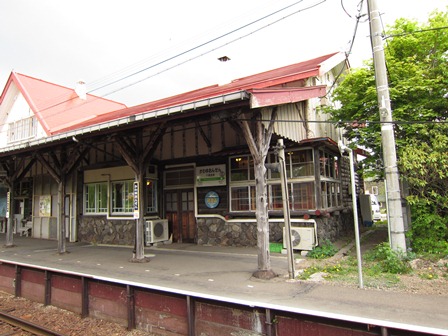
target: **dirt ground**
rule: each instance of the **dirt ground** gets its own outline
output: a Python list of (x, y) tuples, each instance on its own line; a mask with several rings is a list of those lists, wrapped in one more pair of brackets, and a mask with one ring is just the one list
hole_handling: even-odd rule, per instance
[[(400, 274), (396, 275), (393, 284), (388, 280), (386, 276), (373, 279), (364, 276), (364, 287), (368, 289), (377, 290), (406, 292), (410, 293), (448, 296), (448, 255), (447, 257), (436, 260), (429, 260), (417, 258), (409, 262), (413, 270), (408, 274)], [(333, 257), (328, 259), (318, 260), (305, 257), (298, 265), (299, 272), (309, 267), (316, 266), (330, 266), (340, 264), (349, 259), (356, 259), (356, 249), (353, 236), (344, 237), (333, 244), (338, 249), (338, 253)], [(373, 250), (377, 245), (388, 241), (388, 233), (386, 227), (378, 227), (376, 228), (363, 228), (360, 241), (361, 255), (363, 256), (369, 251)], [(324, 278), (312, 279), (307, 281), (320, 281), (327, 284), (337, 286), (347, 286), (356, 287), (359, 285), (357, 276), (349, 278), (340, 277), (340, 279), (328, 280)], [(363, 260), (363, 274), (366, 273), (364, 268), (369, 266), (365, 265)]]

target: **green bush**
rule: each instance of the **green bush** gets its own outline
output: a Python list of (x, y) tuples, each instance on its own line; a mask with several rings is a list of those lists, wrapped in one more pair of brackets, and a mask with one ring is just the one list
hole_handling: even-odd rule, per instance
[(427, 206), (425, 207), (420, 204), (414, 204), (411, 209), (413, 214), (411, 230), (408, 235), (411, 241), (413, 251), (417, 253), (424, 253), (435, 254), (444, 256), (448, 256), (448, 218), (436, 213), (435, 211), (431, 211), (431, 206)]
[(336, 247), (328, 240), (325, 240), (325, 242), (319, 246), (314, 247), (307, 255), (309, 257), (315, 259), (323, 259), (331, 257), (335, 255), (337, 251)]
[(405, 274), (410, 272), (411, 268), (409, 264), (409, 260), (404, 253), (392, 250), (387, 242), (385, 242), (376, 246), (375, 249), (365, 254), (365, 261), (373, 261), (377, 262), (377, 266), (381, 272), (385, 273), (396, 274)]

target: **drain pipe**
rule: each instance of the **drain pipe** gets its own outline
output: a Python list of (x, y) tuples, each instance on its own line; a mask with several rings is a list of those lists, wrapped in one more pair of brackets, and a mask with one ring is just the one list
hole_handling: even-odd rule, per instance
[(344, 145), (342, 141), (338, 141), (338, 146), (342, 155), (344, 151), (349, 154), (350, 164), (351, 186), (352, 198), (353, 210), (354, 222), (355, 238), (357, 259), (359, 288), (363, 289), (362, 266), (362, 261), (360, 247), (359, 229), (358, 216), (357, 206), (356, 191), (355, 176), (354, 165), (353, 150)]

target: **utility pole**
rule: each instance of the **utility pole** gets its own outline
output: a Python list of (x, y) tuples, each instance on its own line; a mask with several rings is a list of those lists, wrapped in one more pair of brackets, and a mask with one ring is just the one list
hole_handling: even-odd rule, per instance
[(389, 216), (390, 243), (393, 250), (400, 250), (406, 254), (406, 244), (404, 226), (403, 213), (401, 203), (401, 197), (395, 145), (394, 129), (392, 115), (389, 92), (385, 58), (382, 36), (382, 28), (379, 11), (376, 4), (376, 0), (367, 0), (370, 25), (370, 31), (372, 46), (378, 101), (381, 125), (381, 133), (383, 149), (383, 159), (385, 168), (386, 188)]

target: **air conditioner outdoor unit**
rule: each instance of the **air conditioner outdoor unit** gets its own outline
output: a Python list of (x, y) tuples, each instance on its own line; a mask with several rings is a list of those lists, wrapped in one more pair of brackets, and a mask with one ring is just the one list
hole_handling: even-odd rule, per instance
[[(316, 246), (315, 233), (315, 229), (311, 227), (291, 227), (291, 238), (292, 246), (294, 250), (312, 250)], [(285, 227), (283, 233), (283, 247), (286, 248), (286, 244)]]
[(168, 220), (162, 219), (158, 219), (160, 220), (150, 220), (146, 221), (145, 234), (146, 245), (152, 244), (153, 243), (165, 241), (169, 239), (168, 224)]

